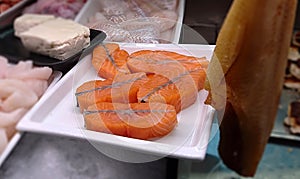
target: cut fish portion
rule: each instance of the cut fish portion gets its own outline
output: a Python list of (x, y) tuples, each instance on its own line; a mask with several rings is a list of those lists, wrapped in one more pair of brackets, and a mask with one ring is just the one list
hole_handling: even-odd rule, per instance
[(25, 108), (29, 109), (31, 107), (38, 101), (38, 97), (35, 93), (30, 87), (26, 85), (26, 83), (20, 80), (12, 79), (2, 79), (0, 82), (0, 100), (4, 99), (3, 102), (0, 102), (0, 111), (9, 112), (11, 112), (19, 108)]
[(130, 55), (127, 65), (132, 72), (144, 72), (148, 74), (156, 74), (145, 84), (142, 87), (139, 91), (138, 96), (140, 102), (144, 101), (145, 102), (151, 101), (160, 102), (164, 101), (165, 103), (174, 105), (177, 112), (179, 112), (194, 103), (197, 98), (197, 94), (200, 89), (203, 89), (204, 83), (206, 77), (205, 72), (207, 65), (206, 59), (199, 60), (198, 58), (185, 56), (174, 52), (162, 51), (158, 51), (142, 50), (134, 53)]
[(8, 143), (13, 137), (17, 131), (15, 127), (17, 123), (30, 109), (33, 105), (37, 103), (39, 99), (44, 93), (48, 87), (48, 82), (52, 80), (50, 80), (52, 72), (52, 69), (48, 67), (34, 67), (32, 61), (20, 61), (16, 64), (10, 64), (8, 59), (6, 57), (0, 56), (0, 155), (6, 147)]
[(199, 68), (199, 67), (206, 68), (208, 67), (208, 63), (209, 63), (206, 57), (202, 57), (198, 58), (199, 57), (189, 56), (185, 55), (174, 52), (161, 50), (151, 51), (153, 50), (141, 50), (136, 52), (135, 52), (130, 55), (130, 59), (133, 58), (137, 58), (141, 60), (146, 59), (144, 60), (150, 59), (163, 60), (175, 60), (179, 62), (186, 68), (188, 69)]
[(98, 46), (93, 50), (92, 59), (92, 63), (99, 76), (106, 79), (110, 79), (114, 78), (116, 74), (120, 73), (125, 74), (129, 74), (130, 72), (127, 67), (126, 64), (129, 54), (124, 50), (120, 50), (120, 48), (118, 44), (109, 43), (107, 44), (101, 44)]
[(126, 103), (130, 103), (137, 102), (137, 94), (138, 90), (148, 79), (145, 73), (133, 73), (135, 74), (123, 75), (117, 75), (114, 80), (110, 79), (103, 80), (95, 80), (86, 82), (77, 88), (76, 93), (77, 101), (81, 111), (85, 109), (90, 105), (100, 102), (111, 102)]
[(14, 126), (22, 117), (28, 110), (29, 109), (23, 108), (18, 108), (10, 112), (4, 112), (0, 111), (0, 128), (7, 128), (11, 126)]
[(118, 44), (110, 43), (99, 45), (93, 52), (92, 64), (97, 71), (99, 76), (107, 79), (103, 80), (95, 80), (86, 82), (77, 88), (76, 95), (78, 104), (83, 115), (85, 123), (85, 128), (89, 130), (140, 139), (151, 139), (164, 136), (168, 134), (173, 130), (177, 123), (177, 113), (193, 104), (197, 99), (199, 90), (203, 89), (206, 76), (206, 69), (208, 66), (208, 62), (205, 57), (200, 58), (184, 55), (174, 52), (159, 50), (154, 51), (150, 50), (143, 50), (137, 51), (128, 56), (123, 53)]
[[(172, 79), (168, 79), (168, 78), (161, 75), (153, 74), (155, 75), (148, 75), (149, 80), (139, 89), (137, 96), (139, 102), (159, 102), (169, 104), (175, 107), (177, 113), (193, 104), (197, 98), (197, 93), (195, 92), (195, 88), (193, 88), (194, 83), (189, 83), (190, 77), (190, 73), (186, 73)], [(200, 75), (202, 71), (201, 70), (193, 72), (193, 75), (198, 76), (201, 81), (203, 87), (205, 77), (205, 73), (202, 73), (202, 76)]]
[(129, 104), (115, 103), (98, 103), (88, 107), (88, 109), (84, 111), (84, 115), (85, 125), (87, 129), (99, 132), (111, 133), (117, 135), (141, 139), (149, 139), (166, 135), (170, 133), (177, 123), (177, 119), (176, 112), (174, 106), (161, 103), (133, 103)]
[[(190, 56), (186, 56), (175, 52), (165, 51), (160, 51), (142, 50), (133, 53), (130, 55), (128, 60), (127, 65), (131, 72), (144, 72), (148, 74), (151, 73), (159, 74), (171, 79), (178, 77), (180, 74), (184, 74), (188, 71), (191, 73), (196, 71), (200, 73), (200, 76), (194, 74), (190, 76), (193, 78), (195, 85), (199, 90), (203, 88), (203, 80), (205, 80), (205, 71), (208, 65), (208, 62), (205, 57), (199, 58), (194, 57)], [(202, 77), (204, 78), (199, 80), (199, 76)]]
[(8, 60), (4, 57), (0, 55), (0, 79), (6, 78), (5, 77), (8, 66)]

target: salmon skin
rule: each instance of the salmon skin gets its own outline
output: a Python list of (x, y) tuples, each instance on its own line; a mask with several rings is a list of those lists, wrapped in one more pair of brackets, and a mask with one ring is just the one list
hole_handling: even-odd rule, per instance
[[(204, 83), (205, 77), (205, 72), (208, 65), (208, 62), (205, 57), (199, 58), (184, 55), (176, 53), (177, 52), (161, 51), (142, 50), (132, 53), (129, 57), (127, 64), (128, 68), (132, 73), (139, 72), (144, 72), (148, 74), (152, 73), (161, 75), (166, 77), (169, 79), (174, 79), (182, 74), (184, 74), (188, 71), (191, 72), (191, 76), (194, 81), (196, 87), (199, 90), (203, 89)], [(200, 79), (199, 77), (204, 78), (204, 79)], [(197, 75), (198, 71), (200, 75)]]
[(133, 103), (137, 102), (137, 92), (141, 85), (145, 83), (148, 79), (145, 73), (133, 73), (135, 74), (121, 75), (117, 75), (114, 80), (110, 79), (103, 80), (94, 80), (83, 83), (82, 85), (78, 87), (75, 94), (78, 104), (80, 108), (81, 112), (85, 109), (90, 105), (100, 102), (108, 102), (129, 103)]
[(120, 48), (118, 44), (110, 43), (106, 43), (108, 44), (101, 44), (94, 49), (92, 55), (92, 64), (95, 69), (100, 77), (107, 79), (112, 79), (116, 76), (115, 75), (119, 73), (124, 74), (128, 74), (130, 73), (126, 65), (127, 60), (129, 55), (127, 51), (123, 50), (120, 50)]
[(161, 103), (132, 103), (128, 104), (118, 103), (111, 103), (104, 102), (100, 103), (97, 103), (88, 107), (83, 113), (86, 129), (99, 132), (109, 133), (122, 136), (140, 139), (149, 139), (164, 136), (171, 132), (177, 123), (177, 116), (175, 111), (174, 106)]
[[(193, 104), (197, 98), (197, 91), (194, 86), (194, 83), (190, 83), (191, 81), (190, 77), (191, 73), (187, 71), (187, 73), (184, 73), (177, 77), (172, 79), (168, 79), (168, 78), (161, 75), (153, 74), (155, 75), (148, 75), (149, 80), (144, 84), (141, 87), (138, 91), (137, 97), (139, 102), (160, 102), (172, 105), (175, 107), (177, 113)], [(198, 77), (199, 84), (201, 80), (202, 88), (204, 83), (205, 77), (205, 73), (200, 73), (204, 71), (201, 69), (194, 71), (193, 70), (192, 75)]]

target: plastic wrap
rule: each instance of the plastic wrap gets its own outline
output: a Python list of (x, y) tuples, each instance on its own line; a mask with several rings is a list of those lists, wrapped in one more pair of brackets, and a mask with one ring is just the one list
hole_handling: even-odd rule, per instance
[(140, 0), (101, 0), (100, 3), (100, 7), (98, 12), (94, 16), (90, 17), (86, 25), (90, 28), (92, 28), (103, 31), (107, 34), (107, 41), (134, 43), (154, 43), (167, 42), (170, 40), (164, 38), (169, 37), (170, 32), (175, 25), (178, 17), (178, 15), (175, 10), (178, 4), (177, 0), (150, 1)]

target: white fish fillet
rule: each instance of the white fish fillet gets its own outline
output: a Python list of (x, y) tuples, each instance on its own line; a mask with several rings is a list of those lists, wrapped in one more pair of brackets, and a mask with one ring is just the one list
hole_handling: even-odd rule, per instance
[(36, 79), (29, 79), (24, 81), (27, 85), (31, 87), (31, 88), (39, 98), (42, 96), (48, 87), (48, 81), (44, 80)]
[(32, 89), (25, 83), (20, 80), (10, 79), (4, 79), (0, 81), (0, 97), (1, 99), (5, 99), (0, 105), (0, 110), (7, 112), (10, 112), (16, 109), (21, 107), (25, 108), (29, 108), (34, 105), (37, 101), (38, 97)]
[(16, 124), (28, 110), (28, 109), (23, 108), (19, 108), (11, 112), (1, 112), (0, 110), (0, 128), (6, 128)]
[(20, 68), (24, 66), (23, 63), (22, 66), (18, 66), (19, 64), (14, 67), (9, 68), (6, 75), (7, 78), (22, 79), (20, 80), (29, 79), (35, 79), (46, 80), (50, 77), (52, 73), (52, 69), (48, 67), (30, 68), (32, 69), (24, 67), (24, 70), (20, 70)]
[(0, 128), (0, 154), (4, 151), (8, 143), (8, 141), (5, 129)]
[(0, 79), (4, 78), (7, 70), (8, 65), (8, 61), (5, 57), (1, 56), (0, 57)]

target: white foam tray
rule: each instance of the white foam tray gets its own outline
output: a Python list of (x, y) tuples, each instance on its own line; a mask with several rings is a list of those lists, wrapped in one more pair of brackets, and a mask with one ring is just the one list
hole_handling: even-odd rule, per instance
[[(169, 134), (161, 138), (149, 141), (130, 138), (86, 130), (84, 126), (84, 120), (82, 115), (76, 105), (75, 92), (76, 88), (86, 81), (90, 80), (99, 79), (91, 63), (91, 54), (83, 59), (57, 83), (45, 97), (41, 99), (41, 103), (33, 108), (17, 125), (17, 130), (32, 132), (73, 137), (90, 141), (94, 146), (105, 147), (109, 146), (109, 152), (113, 149), (121, 149), (121, 153), (125, 150), (129, 150), (138, 153), (181, 158), (199, 159), (200, 160), (204, 159), (209, 138), (214, 110), (212, 107), (204, 104), (207, 94), (204, 90), (200, 91), (196, 103), (178, 114), (178, 124), (174, 130)], [(205, 56), (210, 59), (214, 46), (204, 45), (199, 45), (151, 44), (120, 44), (121, 49), (124, 49), (131, 53), (138, 50), (145, 49), (155, 50), (160, 49), (178, 52), (184, 54), (196, 56)]]

